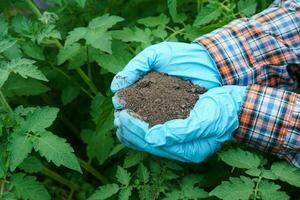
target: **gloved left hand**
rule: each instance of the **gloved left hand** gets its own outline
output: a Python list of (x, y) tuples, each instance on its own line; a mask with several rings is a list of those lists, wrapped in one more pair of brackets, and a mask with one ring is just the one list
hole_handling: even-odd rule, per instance
[[(234, 130), (238, 128), (238, 117), (245, 94), (246, 87), (242, 86), (225, 86), (211, 89), (200, 97), (190, 114), (186, 119), (177, 119), (171, 120), (163, 124), (159, 124), (149, 128), (148, 124), (130, 114), (127, 110), (117, 111), (115, 114), (115, 125), (117, 129), (117, 135), (120, 141), (129, 147), (141, 151), (145, 151), (155, 155), (185, 162), (201, 162), (209, 156), (217, 151), (225, 141), (233, 139), (232, 134)], [(114, 103), (116, 107), (120, 109), (121, 103), (115, 99)]]

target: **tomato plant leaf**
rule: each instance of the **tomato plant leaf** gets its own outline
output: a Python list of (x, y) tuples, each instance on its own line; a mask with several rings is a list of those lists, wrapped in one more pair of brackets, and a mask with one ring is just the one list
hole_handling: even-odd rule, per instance
[(277, 162), (272, 164), (271, 171), (279, 177), (279, 179), (290, 184), (291, 185), (298, 187), (300, 187), (300, 170), (293, 166), (285, 162)]
[(221, 16), (221, 12), (218, 4), (214, 3), (212, 4), (210, 4), (203, 9), (197, 16), (194, 22), (194, 26), (199, 26), (207, 24), (212, 22), (216, 20)]
[(118, 166), (116, 174), (117, 181), (126, 187), (128, 186), (131, 178), (131, 176), (129, 172), (123, 168), (119, 166)]
[(219, 157), (227, 164), (231, 166), (240, 168), (249, 169), (258, 167), (261, 163), (260, 157), (255, 154), (248, 151), (243, 150), (239, 148), (233, 149), (235, 148), (231, 148), (231, 149), (224, 151), (223, 151), (219, 153)]
[(210, 196), (215, 196), (222, 199), (227, 200), (248, 200), (250, 197), (252, 193), (255, 186), (254, 181), (249, 178), (242, 176), (238, 178), (232, 177), (229, 178), (229, 181), (224, 181), (210, 192)]
[(34, 142), (34, 149), (40, 153), (40, 155), (46, 158), (48, 162), (52, 161), (55, 165), (59, 166), (62, 165), (68, 168), (81, 172), (81, 170), (77, 159), (75, 155), (74, 156), (74, 151), (72, 147), (67, 143), (66, 144), (66, 140), (55, 135), (48, 131), (43, 131), (45, 132), (40, 133), (40, 135)]
[(282, 187), (272, 182), (266, 181), (267, 180), (262, 180), (260, 184), (259, 183), (259, 188), (261, 199), (266, 200), (286, 200), (290, 199), (288, 195), (285, 192), (281, 191), (277, 191)]
[(71, 59), (78, 54), (79, 50), (81, 49), (81, 45), (78, 43), (73, 43), (73, 44), (66, 46), (63, 48), (61, 48), (57, 56), (57, 64), (60, 65), (62, 64), (69, 59)]
[(250, 16), (256, 12), (257, 2), (258, 1), (252, 0), (240, 0), (238, 3), (238, 9), (241, 15), (246, 16)]
[(165, 26), (169, 23), (170, 19), (164, 14), (159, 14), (161, 15), (153, 17), (149, 17), (143, 18), (138, 20), (137, 22), (144, 25), (148, 27)]
[(98, 190), (87, 199), (89, 200), (103, 200), (108, 198), (115, 194), (119, 191), (119, 186), (116, 184), (106, 184), (108, 185), (101, 186), (97, 189)]
[(50, 196), (48, 192), (42, 184), (36, 181), (36, 178), (33, 176), (26, 176), (25, 174), (21, 173), (16, 173), (18, 174), (14, 174), (11, 179), (11, 183), (13, 187), (13, 189), (19, 198), (20, 198), (28, 200), (50, 200)]

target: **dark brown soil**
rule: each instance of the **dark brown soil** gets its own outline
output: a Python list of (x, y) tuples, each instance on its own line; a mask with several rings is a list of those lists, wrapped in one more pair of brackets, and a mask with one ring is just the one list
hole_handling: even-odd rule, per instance
[(134, 112), (138, 117), (147, 122), (152, 126), (163, 123), (170, 120), (175, 119), (182, 119), (187, 117), (198, 99), (200, 94), (206, 93), (206, 88), (201, 87), (194, 85), (189, 81), (183, 80), (175, 76), (171, 76), (164, 74), (156, 72), (150, 72), (143, 77), (133, 85), (118, 92), (118, 97), (126, 102), (125, 108), (129, 110)]

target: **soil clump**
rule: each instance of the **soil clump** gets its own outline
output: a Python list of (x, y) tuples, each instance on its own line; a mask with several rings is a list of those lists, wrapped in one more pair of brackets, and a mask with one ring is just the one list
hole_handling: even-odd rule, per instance
[(126, 101), (125, 108), (134, 113), (138, 117), (149, 124), (151, 127), (158, 124), (161, 124), (173, 119), (182, 119), (187, 118), (190, 112), (193, 108), (200, 95), (207, 91), (207, 89), (193, 84), (189, 81), (187, 81), (175, 76), (170, 76), (165, 74), (152, 71), (144, 76), (131, 86), (119, 91), (117, 94), (121, 101)]

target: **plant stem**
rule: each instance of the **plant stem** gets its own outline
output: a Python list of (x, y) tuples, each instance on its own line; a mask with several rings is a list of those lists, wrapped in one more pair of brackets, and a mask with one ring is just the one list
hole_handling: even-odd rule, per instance
[(68, 187), (72, 190), (73, 190), (73, 191), (78, 189), (79, 187), (78, 185), (70, 181), (58, 174), (54, 171), (51, 170), (47, 168), (46, 168), (42, 170), (41, 173), (51, 178)]
[(257, 198), (258, 188), (260, 183), (262, 179), (262, 176), (260, 175), (256, 184), (254, 191), (254, 196), (253, 200), (256, 200)]
[(0, 100), (2, 104), (5, 108), (7, 111), (12, 112), (12, 110), (6, 99), (1, 90), (0, 88)]
[(101, 174), (99, 172), (86, 162), (78, 158), (78, 160), (82, 168), (86, 170), (86, 171), (90, 173), (104, 184), (108, 184), (109, 182), (107, 178)]
[(183, 28), (181, 29), (176, 31), (169, 36), (166, 40), (168, 40), (168, 39), (173, 37), (177, 35), (182, 33), (185, 29)]
[(42, 17), (42, 15), (40, 11), (37, 6), (36, 6), (34, 2), (31, 1), (33, 0), (25, 0), (26, 2), (29, 6), (33, 12), (38, 18)]
[(92, 92), (96, 95), (99, 93), (100, 93), (96, 87), (93, 83), (91, 79), (87, 76), (81, 68), (77, 68), (76, 70), (79, 75), (80, 75), (83, 80), (90, 88)]
[(91, 66), (89, 56), (89, 48), (90, 47), (86, 46), (87, 61), (87, 66), (89, 79), (92, 81), (93, 80), (92, 77)]

